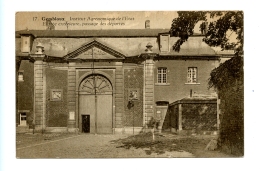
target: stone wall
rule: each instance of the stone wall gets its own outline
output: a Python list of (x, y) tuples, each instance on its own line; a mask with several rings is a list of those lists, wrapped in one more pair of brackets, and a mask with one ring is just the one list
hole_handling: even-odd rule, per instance
[(181, 131), (183, 130), (195, 132), (206, 131), (217, 131), (217, 99), (215, 98), (208, 99), (208, 98), (185, 98), (183, 99), (175, 102), (169, 105), (169, 106), (165, 119), (163, 126), (163, 130), (170, 129)]
[(182, 104), (182, 129), (185, 130), (194, 130), (201, 131), (199, 130), (208, 131), (216, 131), (217, 129), (217, 107), (216, 103), (214, 104), (205, 103), (203, 104)]

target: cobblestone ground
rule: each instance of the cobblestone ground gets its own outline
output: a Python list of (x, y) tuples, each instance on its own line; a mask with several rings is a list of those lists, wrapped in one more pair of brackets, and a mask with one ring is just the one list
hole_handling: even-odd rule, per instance
[(167, 152), (161, 155), (154, 153), (148, 156), (145, 152), (145, 149), (140, 149), (132, 148), (128, 149), (122, 148), (117, 148), (118, 144), (113, 143), (112, 141), (127, 137), (127, 135), (104, 135), (82, 134), (77, 135), (75, 134), (48, 134), (44, 135), (34, 134), (19, 134), (16, 138), (17, 149), (16, 150), (16, 157), (19, 158), (153, 158), (186, 157), (195, 157), (191, 153), (183, 151), (179, 151)]

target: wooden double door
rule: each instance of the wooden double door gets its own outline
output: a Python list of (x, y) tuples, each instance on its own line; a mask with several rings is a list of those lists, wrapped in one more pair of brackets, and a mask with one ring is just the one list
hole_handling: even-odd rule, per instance
[(80, 86), (79, 101), (79, 113), (81, 116), (79, 117), (80, 121), (79, 127), (81, 132), (91, 133), (106, 134), (112, 133), (112, 117), (113, 119), (112, 110), (113, 103), (112, 92), (112, 88), (111, 84), (108, 79), (103, 76), (99, 75), (92, 75), (83, 80)]

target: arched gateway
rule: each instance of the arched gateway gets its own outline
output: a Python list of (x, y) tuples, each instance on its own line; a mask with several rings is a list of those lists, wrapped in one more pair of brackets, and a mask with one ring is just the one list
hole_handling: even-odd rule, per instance
[(79, 128), (81, 132), (92, 133), (112, 133), (112, 93), (113, 89), (111, 83), (107, 78), (102, 75), (98, 74), (92, 74), (87, 77), (80, 83), (79, 90)]

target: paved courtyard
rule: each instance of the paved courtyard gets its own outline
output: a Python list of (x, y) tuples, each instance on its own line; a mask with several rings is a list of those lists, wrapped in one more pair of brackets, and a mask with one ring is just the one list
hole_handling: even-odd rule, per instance
[(169, 152), (167, 151), (163, 154), (152, 153), (151, 155), (146, 154), (145, 149), (139, 148), (135, 148), (131, 147), (130, 149), (122, 148), (118, 148), (120, 144), (114, 142), (113, 140), (123, 139), (130, 135), (104, 135), (82, 134), (77, 135), (75, 134), (67, 134), (63, 135), (57, 134), (48, 134), (44, 135), (38, 134), (17, 134), (16, 141), (17, 146), (16, 155), (17, 158), (161, 158), (190, 157), (194, 157), (194, 155), (188, 152), (184, 151), (175, 151)]

